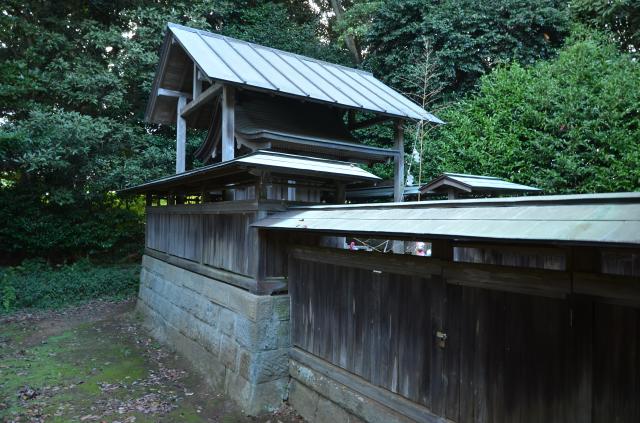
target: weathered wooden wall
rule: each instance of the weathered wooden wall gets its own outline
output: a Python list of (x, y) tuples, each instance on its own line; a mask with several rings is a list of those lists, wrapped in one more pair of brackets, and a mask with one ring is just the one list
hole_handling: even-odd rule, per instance
[(187, 209), (195, 206), (177, 206), (174, 210), (158, 208), (147, 215), (146, 242), (146, 247), (178, 257), (198, 262), (215, 267), (244, 275), (250, 275), (249, 260), (251, 256), (255, 233), (248, 225), (256, 219), (257, 211), (249, 211), (229, 214), (217, 213), (204, 213), (200, 214), (184, 213)]
[[(296, 248), (292, 252), (289, 264), (289, 283), (292, 300), (292, 341), (294, 346), (427, 408), (435, 414), (457, 422), (640, 422), (640, 319), (637, 296), (624, 289), (606, 299), (578, 294), (598, 285), (591, 292), (597, 294), (604, 293), (603, 284), (628, 284), (637, 291), (638, 280), (601, 276), (586, 277), (580, 273), (443, 262), (433, 259), (307, 248)], [(448, 339), (442, 344), (437, 332), (445, 333)]]

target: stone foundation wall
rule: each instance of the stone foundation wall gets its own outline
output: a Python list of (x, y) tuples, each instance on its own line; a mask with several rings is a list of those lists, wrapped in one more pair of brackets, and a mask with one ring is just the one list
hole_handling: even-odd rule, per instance
[(184, 355), (205, 377), (211, 386), (228, 394), (242, 406), (247, 413), (255, 415), (278, 408), (286, 397), (289, 374), (288, 354), (290, 347), (290, 296), (258, 296), (233, 286), (177, 267), (160, 260), (144, 255), (142, 263), (138, 308), (145, 316), (147, 323), (156, 338)]

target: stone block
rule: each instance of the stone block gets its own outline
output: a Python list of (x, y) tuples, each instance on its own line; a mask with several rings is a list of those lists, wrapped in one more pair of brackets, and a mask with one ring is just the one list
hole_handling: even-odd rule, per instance
[(239, 315), (247, 318), (253, 321), (257, 321), (258, 299), (260, 297), (240, 289), (229, 290), (228, 302), (227, 306)]
[(225, 334), (231, 336), (234, 334), (236, 323), (236, 315), (230, 310), (225, 308), (221, 308), (219, 316), (219, 326), (221, 331)]
[(288, 377), (289, 365), (288, 349), (284, 348), (283, 349), (258, 352), (253, 352), (243, 349), (239, 349), (239, 362), (238, 371), (241, 376), (253, 383), (259, 384), (262, 383)]
[(218, 281), (208, 278), (200, 277), (206, 279), (195, 281), (201, 285), (199, 291), (204, 297), (213, 302), (222, 306), (227, 306), (229, 302), (229, 291), (227, 288), (228, 285)]
[(273, 309), (274, 311), (273, 316), (277, 319), (283, 321), (290, 321), (290, 295), (284, 295), (280, 296), (271, 297), (273, 302)]
[(291, 323), (288, 321), (280, 321), (275, 325), (276, 329), (275, 335), (277, 342), (277, 348), (291, 348)]
[(255, 322), (245, 317), (239, 316), (236, 319), (235, 336), (239, 344), (252, 351), (260, 351), (273, 350), (282, 347), (290, 346), (290, 322), (275, 320), (262, 320)]
[(280, 380), (263, 383), (258, 385), (251, 383), (236, 373), (229, 372), (227, 375), (226, 387), (227, 393), (239, 403), (242, 407), (244, 412), (250, 415), (256, 415), (273, 412), (280, 407), (286, 394), (288, 385), (286, 380)]
[(348, 422), (350, 419), (350, 414), (345, 411), (345, 410), (334, 403), (320, 396), (318, 399), (317, 410), (313, 421), (317, 423), (325, 423)]
[(223, 335), (220, 339), (220, 360), (230, 371), (237, 372), (237, 353), (238, 349), (237, 345), (234, 340), (230, 337)]
[(303, 384), (294, 379), (290, 383), (288, 397), (288, 401), (303, 418), (310, 422), (314, 422), (318, 406), (319, 396), (318, 394)]
[(145, 324), (152, 329), (152, 335), (187, 358), (215, 389), (222, 389), (244, 408), (247, 413), (253, 415), (277, 409), (287, 395), (289, 378), (288, 349), (290, 344), (289, 309), (289, 296), (258, 296), (223, 282), (187, 271), (159, 260), (146, 256), (143, 260), (138, 308), (145, 317)]

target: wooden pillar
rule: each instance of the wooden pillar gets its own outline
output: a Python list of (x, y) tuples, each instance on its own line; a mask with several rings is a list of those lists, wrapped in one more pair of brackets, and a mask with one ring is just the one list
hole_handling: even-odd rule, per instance
[(222, 162), (234, 159), (235, 141), (235, 92), (234, 88), (227, 85), (223, 85), (222, 104)]
[(182, 116), (182, 112), (186, 105), (187, 96), (180, 96), (178, 99), (177, 109), (176, 136), (176, 173), (181, 173), (185, 171), (186, 153), (186, 120)]
[(448, 198), (448, 200), (455, 200), (456, 198), (456, 192), (454, 188), (448, 188), (447, 192)]
[(255, 188), (255, 196), (256, 200), (268, 200), (268, 192), (270, 175), (269, 172), (263, 171), (258, 171), (257, 174), (257, 178)]
[(146, 206), (150, 207), (151, 206), (153, 205), (153, 195), (151, 193), (147, 193), (146, 196)]
[(398, 153), (394, 160), (394, 202), (402, 202), (403, 200), (404, 187), (405, 183), (404, 166), (404, 147), (403, 124), (403, 120), (396, 120), (394, 127), (394, 148)]
[(196, 64), (194, 62), (193, 69), (193, 101), (194, 101), (201, 95), (202, 91), (202, 82), (199, 78), (198, 69)]

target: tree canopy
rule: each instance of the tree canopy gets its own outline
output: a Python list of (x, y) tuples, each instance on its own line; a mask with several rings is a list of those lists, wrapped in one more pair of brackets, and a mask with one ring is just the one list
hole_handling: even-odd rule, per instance
[(361, 44), (366, 51), (365, 66), (384, 77), (386, 81), (405, 92), (411, 93), (416, 91), (413, 81), (412, 64), (421, 59), (426, 41), (432, 50), (438, 71), (438, 80), (446, 96), (461, 96), (474, 87), (478, 78), (502, 63), (517, 62), (528, 65), (539, 59), (550, 58), (568, 33), (569, 25), (568, 15), (561, 1), (553, 0), (530, 1), (512, 0), (477, 1), (473, 0), (389, 0), (358, 2), (348, 20), (341, 27), (344, 32), (352, 32), (360, 36)]
[(548, 193), (631, 191), (640, 188), (640, 90), (640, 66), (630, 55), (619, 52), (616, 45), (597, 33), (579, 31), (569, 40), (556, 59), (539, 62), (529, 68), (517, 63), (500, 67), (480, 80), (480, 90), (443, 114), (444, 120), (450, 123), (438, 129), (433, 139), (425, 143), (425, 168), (432, 175), (445, 171), (492, 175), (543, 188)]

